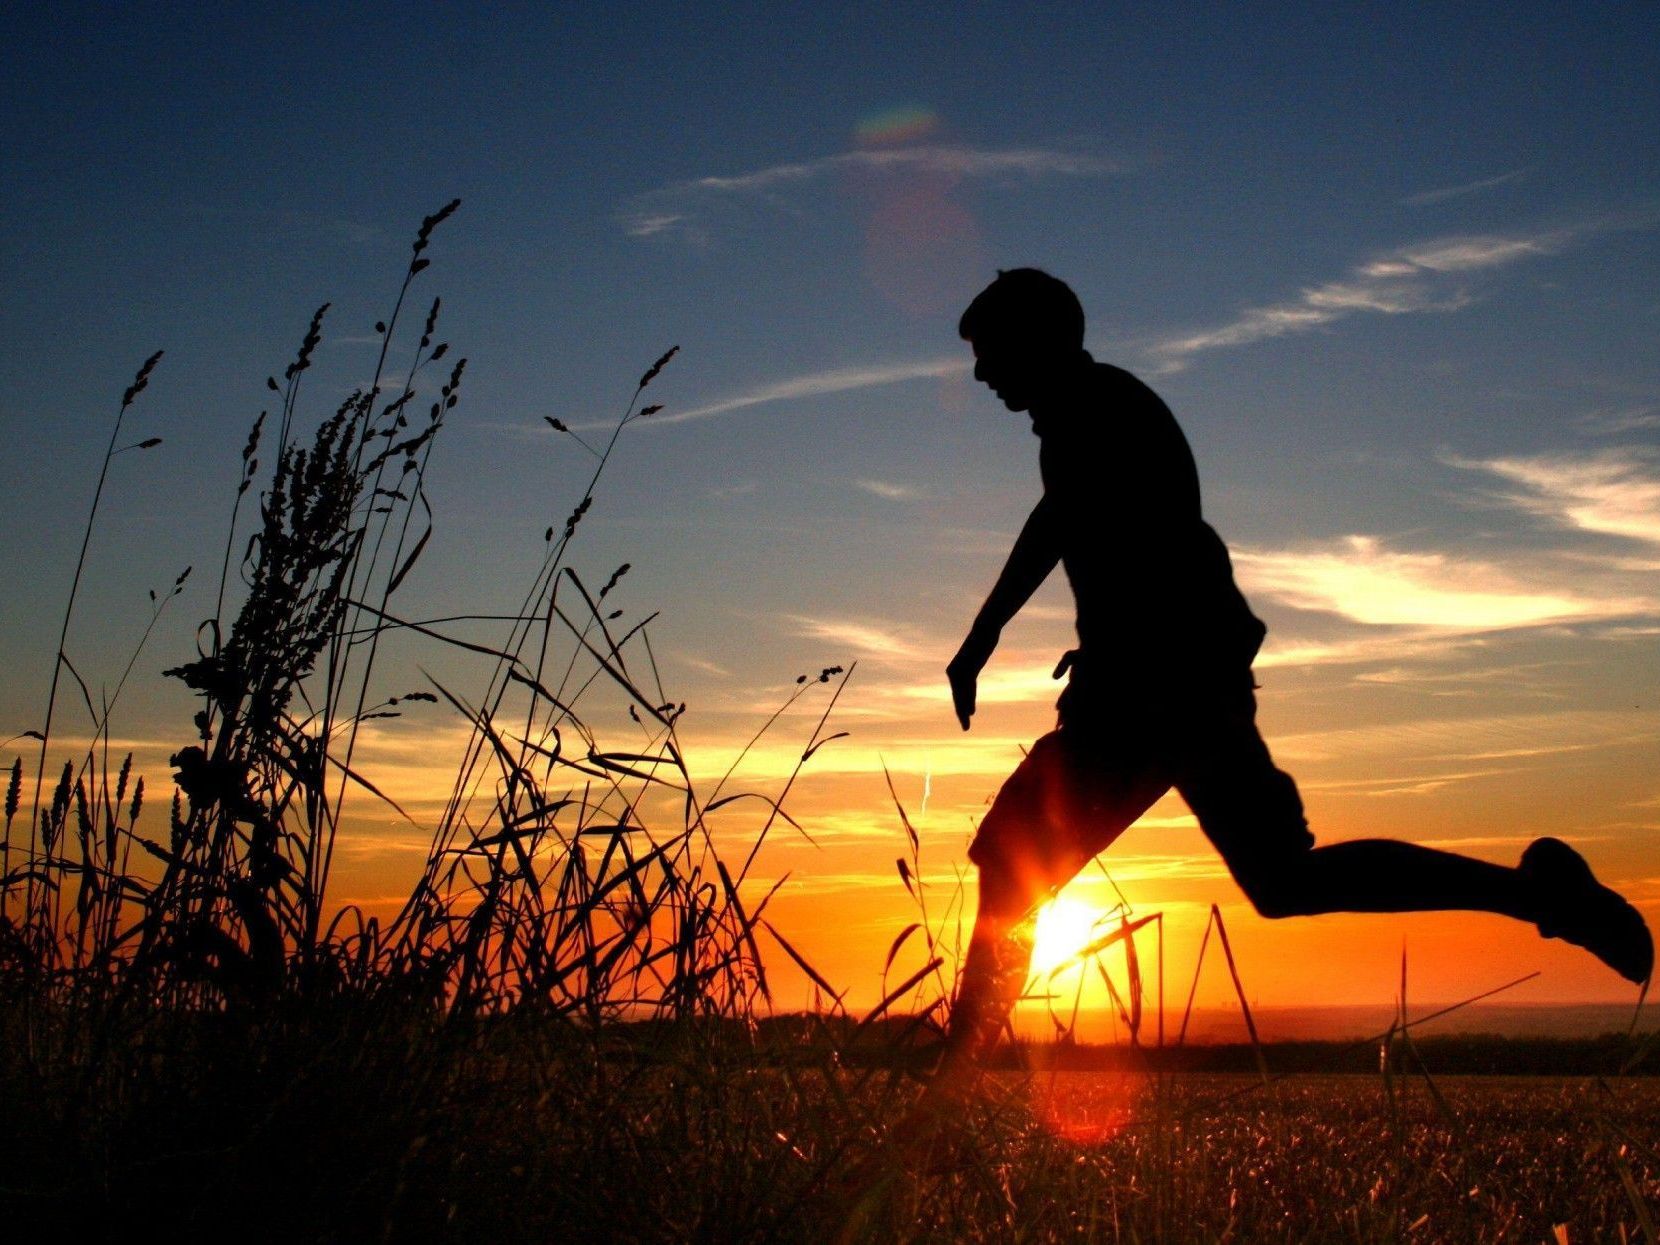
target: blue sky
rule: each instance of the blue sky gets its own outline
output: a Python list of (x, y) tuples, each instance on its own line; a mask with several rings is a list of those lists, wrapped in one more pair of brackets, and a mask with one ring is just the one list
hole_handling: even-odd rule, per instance
[[(1110, 6), (686, 6), (238, 8), (216, 14), (137, 5), (51, 8), (7, 17), (0, 324), (0, 525), (11, 570), (0, 699), (5, 736), (34, 725), (108, 418), (138, 361), (168, 350), (132, 427), (164, 445), (119, 459), (72, 653), (108, 678), (132, 643), (145, 590), (216, 559), (246, 428), (319, 302), (334, 301), (310, 395), (319, 414), (372, 367), (371, 324), (384, 314), (420, 216), (459, 195), (421, 292), (444, 295), (446, 337), (471, 360), (463, 401), (433, 472), (438, 535), (409, 592), (430, 613), (508, 606), (585, 476), (584, 454), (541, 421), (604, 421), (663, 348), (683, 349), (653, 390), (664, 416), (630, 429), (577, 556), (596, 577), (629, 559), (628, 607), (665, 612), (653, 635), (715, 750), (800, 671), (859, 658), (844, 769), (867, 777), (878, 754), (939, 794), (941, 866), (960, 852), (963, 824), (1049, 715), (1043, 672), (1069, 639), (1065, 594), (1051, 584), (987, 675), (1003, 679), (969, 741), (954, 737), (937, 678), (1035, 494), (1035, 441), (968, 379), (955, 315), (998, 266), (1042, 265), (1075, 285), (1090, 316), (1090, 348), (1153, 382), (1183, 421), (1200, 463), (1207, 506), (1270, 633), (1263, 722), (1332, 825), (1405, 830), (1528, 814), (1557, 832), (1578, 828), (1654, 913), (1660, 890), (1655, 638), (1660, 622), (1660, 19), (1652, 5), (1198, 6), (1167, 13)], [(778, 863), (827, 879), (860, 879), (891, 853), (867, 798), (832, 794), (833, 762), (811, 806), (846, 834), (843, 856)], [(160, 749), (188, 710), (155, 678), (133, 692), (126, 731)], [(154, 667), (176, 661), (211, 601), (199, 580), (156, 640)], [(1500, 858), (1531, 830), (1491, 831)], [(1538, 792), (1586, 789), (1557, 811)], [(1169, 851), (1201, 853), (1190, 826)]]

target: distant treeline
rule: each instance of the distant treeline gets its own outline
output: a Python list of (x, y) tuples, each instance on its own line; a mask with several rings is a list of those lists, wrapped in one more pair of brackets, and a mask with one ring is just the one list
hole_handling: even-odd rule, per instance
[[(1610, 1033), (1592, 1037), (1513, 1037), (1487, 1033), (1428, 1035), (1413, 1039), (1410, 1047), (1397, 1038), (1387, 1054), (1393, 1071), (1416, 1074), (1422, 1068), (1435, 1075), (1572, 1076), (1660, 1075), (1660, 1054), (1654, 1033)], [(792, 1060), (813, 1060), (816, 1051), (871, 1065), (929, 1067), (937, 1034), (902, 1017), (884, 1018), (853, 1039), (854, 1022), (841, 1018), (790, 1015), (759, 1020), (756, 1031), (761, 1044)], [(1005, 1068), (1226, 1073), (1258, 1071), (1258, 1049), (1247, 1043), (1130, 1046), (1024, 1042), (1001, 1047), (996, 1060)], [(1260, 1045), (1262, 1061), (1271, 1073), (1379, 1074), (1385, 1054), (1380, 1040), (1282, 1040)]]
[[(1416, 1039), (1410, 1051), (1397, 1042), (1389, 1056), (1391, 1069), (1403, 1074), (1416, 1074), (1421, 1067), (1433, 1075), (1569, 1076), (1611, 1076), (1620, 1074), (1642, 1043), (1642, 1038), (1610, 1033), (1591, 1038), (1517, 1038), (1494, 1034), (1440, 1035)], [(1257, 1072), (1257, 1050), (1247, 1043), (1227, 1044), (1135, 1049), (1127, 1046), (1031, 1046), (1007, 1052), (1009, 1067), (1022, 1058), (1031, 1066), (1046, 1068), (1120, 1070), (1143, 1068), (1166, 1071), (1209, 1072)], [(1262, 1061), (1271, 1073), (1379, 1073), (1384, 1059), (1381, 1042), (1281, 1041), (1262, 1044)], [(1650, 1056), (1626, 1070), (1629, 1075), (1660, 1074), (1660, 1060)]]

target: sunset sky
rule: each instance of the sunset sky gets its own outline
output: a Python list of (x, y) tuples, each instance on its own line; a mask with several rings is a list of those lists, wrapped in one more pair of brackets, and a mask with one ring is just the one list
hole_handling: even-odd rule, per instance
[[(973, 384), (955, 318), (1000, 266), (1040, 265), (1074, 285), (1089, 315), (1088, 348), (1152, 383), (1188, 432), (1214, 524), (1270, 637), (1257, 666), (1264, 737), (1300, 785), (1319, 839), (1396, 835), (1509, 863), (1535, 835), (1561, 835), (1660, 925), (1660, 9), (1651, 5), (1133, 6), (456, 6), (287, 6), (203, 17), (196, 6), (43, 6), (5, 18), (0, 253), (0, 531), (9, 575), (0, 620), (0, 738), (39, 726), (59, 620), (110, 419), (138, 363), (167, 350), (130, 426), (163, 445), (117, 459), (68, 651), (92, 684), (114, 685), (158, 591), (189, 563), (199, 570), (143, 656), (115, 724), (157, 784), (189, 730), (189, 701), (157, 672), (190, 656), (211, 596), (243, 440), (317, 304), (333, 301), (305, 407), (314, 419), (363, 381), (420, 217), (458, 196), (419, 291), (445, 300), (441, 335), (471, 362), (431, 478), (437, 534), (403, 596), (417, 616), (512, 609), (592, 462), (543, 417), (592, 431), (617, 417), (642, 369), (671, 344), (682, 349), (651, 390), (663, 413), (628, 429), (572, 555), (589, 579), (633, 563), (616, 599), (633, 620), (660, 609), (651, 632), (697, 771), (715, 776), (804, 673), (858, 662), (829, 725), (851, 733), (814, 755), (788, 806), (817, 844), (776, 834), (756, 862), (757, 891), (789, 872), (773, 920), (859, 1006), (875, 1002), (886, 947), (915, 912), (893, 866), (906, 844), (881, 769), (920, 828), (931, 911), (947, 908), (975, 819), (1028, 743), (1052, 724), (1054, 659), (1072, 644), (1070, 601), (1058, 574), (1004, 637), (969, 735), (954, 724), (942, 672), (1039, 492), (1029, 423)], [(1486, 915), (1258, 919), (1172, 795), (1073, 889), (1077, 901), (1165, 912), (1169, 973), (1185, 985), (1209, 904), (1221, 904), (1248, 989), (1264, 1004), (1389, 1002), (1405, 940), (1418, 998), (1455, 999), (1540, 969), (1513, 1000), (1626, 1001), (1635, 992), (1583, 954)], [(373, 734), (369, 760), (417, 817), (432, 814), (463, 728), (430, 706)], [(343, 850), (335, 897), (380, 904), (406, 890), (422, 835), (364, 803)], [(778, 725), (741, 771), (753, 789), (776, 792), (824, 704), (826, 686)], [(428, 655), (410, 646), (386, 672), (387, 692), (411, 690)], [(809, 998), (778, 955), (782, 1006)], [(1200, 998), (1222, 1002), (1227, 978), (1210, 966)]]

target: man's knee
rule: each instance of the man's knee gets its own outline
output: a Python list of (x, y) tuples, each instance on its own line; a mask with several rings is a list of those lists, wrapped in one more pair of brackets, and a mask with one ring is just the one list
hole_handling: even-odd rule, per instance
[(1020, 915), (1043, 901), (1054, 887), (1065, 883), (1082, 864), (1071, 844), (1071, 826), (1060, 805), (1066, 790), (1066, 757), (1058, 732), (1041, 737), (1000, 790), (969, 847), (968, 857), (980, 870), (981, 910)]
[(1230, 863), (1234, 877), (1258, 914), (1264, 918), (1277, 919), (1306, 915), (1321, 910), (1310, 890), (1306, 867), (1309, 848), (1288, 850), (1270, 859), (1253, 861), (1245, 867)]
[(1052, 887), (1043, 871), (1017, 855), (1013, 857), (1002, 853), (982, 853), (976, 858), (971, 852), (971, 857), (978, 867), (979, 921), (992, 920), (1008, 926), (1022, 920), (1047, 898)]
[(1251, 884), (1242, 884), (1244, 891), (1258, 915), (1268, 919), (1282, 919), (1306, 914), (1306, 908), (1299, 906), (1297, 894), (1280, 882), (1258, 882)]
[(1269, 765), (1265, 764), (1242, 776), (1185, 792), (1208, 836), (1219, 850), (1238, 884), (1259, 914), (1271, 920), (1297, 916), (1323, 910), (1313, 896), (1310, 857), (1315, 845), (1294, 780)]

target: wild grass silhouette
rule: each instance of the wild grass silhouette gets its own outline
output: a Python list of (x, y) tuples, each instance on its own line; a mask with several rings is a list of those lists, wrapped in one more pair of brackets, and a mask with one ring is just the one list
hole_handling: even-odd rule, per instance
[[(458, 399), (467, 359), (454, 358), (430, 402), (418, 390), (450, 350), (437, 336), (441, 301), (432, 299), (397, 385), (384, 388), (402, 317), (435, 230), (457, 209), (455, 201), (423, 220), (391, 314), (376, 326), (381, 345), (374, 378), (307, 434), (299, 417), (302, 384), (322, 335), (327, 303), (314, 314), (294, 361), (268, 384), (277, 405), (256, 419), (244, 449), (213, 616), (203, 623), (201, 655), (166, 672), (200, 695), (191, 741), (173, 755), (175, 793), (165, 833), (141, 834), (142, 777), (126, 803), (131, 757), (109, 782), (107, 711), (93, 715), (94, 747), (66, 768), (48, 800), (42, 780), (59, 691), (54, 683), (40, 740), (30, 843), (9, 863), (23, 772), (14, 764), (8, 806), (3, 975), (28, 996), (80, 998), (96, 984), (101, 1001), (202, 1009), (291, 997), (388, 990), (446, 1012), (502, 1012), (524, 1003), (597, 1022), (625, 1015), (747, 1015), (752, 995), (767, 988), (754, 923), (715, 848), (710, 817), (751, 793), (696, 793), (675, 730), (681, 711), (662, 689), (643, 622), (616, 636), (602, 607), (628, 565), (592, 593), (565, 559), (625, 426), (658, 410), (639, 399), (676, 351), (650, 365), (596, 460), (588, 485), (555, 536), (500, 645), (484, 646), (398, 615), (394, 600), (433, 535), (425, 482), (430, 456)], [(387, 923), (328, 902), (331, 867), (347, 796), (396, 804), (354, 768), (363, 725), (422, 701), (445, 703), (471, 727), (425, 867), (400, 913)], [(383, 637), (399, 628), (491, 658), (494, 668), (481, 694), (441, 684), (388, 695), (376, 663)], [(595, 680), (621, 690), (641, 739), (611, 748), (581, 714)], [(646, 824), (641, 804), (664, 791), (679, 797), (684, 816), (670, 828)], [(105, 472), (132, 404), (161, 355), (147, 360), (119, 408)], [(98, 513), (96, 494), (64, 622), (64, 635)], [(269, 480), (258, 476), (263, 440), (274, 436)], [(257, 488), (257, 515), (243, 532), (247, 495)], [(57, 667), (79, 679), (60, 642)]]
[[(98, 696), (65, 649), (111, 464), (158, 439), (123, 440), (161, 356), (145, 361), (117, 410), (71, 582), (35, 754), (9, 767), (0, 881), (0, 1174), (9, 1224), (103, 1237), (162, 1220), (185, 1238), (231, 1229), (251, 1239), (885, 1240), (1654, 1239), (1657, 1092), (1650, 1083), (1480, 1087), (1430, 1078), (1404, 1024), (1383, 1036), (1379, 1079), (1281, 1085), (1256, 1049), (1257, 1078), (1172, 1077), (1142, 1049), (1147, 987), (1135, 935), (1158, 917), (1115, 911), (1077, 960), (1104, 979), (1131, 1039), (1131, 1071), (996, 1078), (921, 1150), (894, 1142), (952, 995), (962, 939), (963, 888), (932, 898), (923, 884), (922, 841), (895, 795), (900, 877), (918, 910), (889, 946), (881, 1004), (862, 1016), (770, 920), (749, 872), (767, 835), (794, 827), (787, 794), (737, 790), (734, 767), (706, 792), (693, 779), (679, 727), (685, 708), (663, 687), (645, 621), (619, 631), (611, 594), (630, 567), (585, 580), (570, 556), (625, 429), (661, 409), (641, 401), (676, 351), (650, 364), (603, 443), (547, 421), (594, 461), (584, 489), (544, 535), (544, 556), (495, 643), (462, 637), (459, 618), (415, 618), (402, 596), (435, 531), (426, 473), (460, 398), (466, 365), (440, 337), (438, 298), (409, 326), (410, 302), (454, 201), (423, 220), (380, 339), (374, 379), (310, 427), (302, 393), (329, 311), (319, 307), (242, 449), (214, 599), (195, 657), (167, 670), (199, 698), (172, 760), (170, 798), (112, 751), (111, 715), (159, 620), (185, 588), (189, 569), (152, 602), (145, 629), (110, 692)], [(411, 710), (463, 720), (469, 732), (409, 897), (386, 919), (333, 901), (330, 877), (349, 802), (399, 806), (360, 769), (365, 726)], [(483, 663), (481, 688), (388, 668), (380, 649), (394, 632)], [(794, 709), (822, 705), (795, 772), (837, 736), (829, 720), (849, 672), (832, 665), (802, 679), (755, 739)], [(819, 1013), (774, 1019), (764, 946), (775, 947), (820, 989)], [(92, 742), (64, 759), (52, 747), (72, 688)], [(1058, 1033), (1070, 1033), (1078, 1000), (1048, 999)], [(1058, 968), (1028, 990), (1049, 997)], [(1122, 992), (1105, 963), (1123, 956)]]

